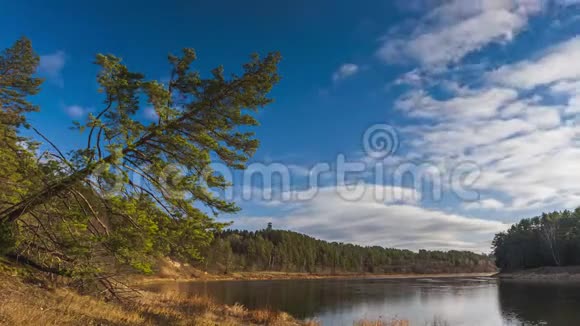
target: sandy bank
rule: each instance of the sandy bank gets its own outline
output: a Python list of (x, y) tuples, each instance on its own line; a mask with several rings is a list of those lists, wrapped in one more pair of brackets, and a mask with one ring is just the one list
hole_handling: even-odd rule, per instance
[(580, 266), (568, 266), (564, 267), (544, 267), (524, 270), (509, 272), (502, 272), (497, 275), (500, 279), (511, 280), (533, 281), (550, 282), (580, 282)]

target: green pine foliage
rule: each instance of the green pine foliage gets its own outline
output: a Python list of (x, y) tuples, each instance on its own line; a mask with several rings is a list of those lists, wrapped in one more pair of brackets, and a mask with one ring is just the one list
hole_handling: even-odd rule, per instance
[[(267, 95), (278, 80), (277, 70), (280, 54), (273, 53), (261, 58), (254, 54), (242, 68), (242, 73), (226, 75), (222, 67), (215, 68), (207, 77), (191, 69), (196, 56), (192, 49), (184, 49), (181, 56), (168, 56), (170, 81), (166, 83), (146, 78), (142, 73), (132, 71), (118, 58), (112, 55), (97, 55), (95, 63), (101, 68), (97, 78), (103, 98), (103, 108), (84, 122), (75, 122), (73, 127), (86, 137), (86, 145), (66, 154), (36, 129), (26, 123), (26, 114), (40, 109), (29, 101), (29, 97), (38, 93), (42, 82), (35, 74), (39, 60), (28, 40), (23, 38), (0, 54), (0, 237), (1, 253), (28, 263), (45, 271), (67, 276), (86, 288), (96, 285), (104, 286), (113, 293), (109, 275), (127, 271), (152, 272), (157, 257), (166, 256), (186, 262), (201, 261), (203, 248), (210, 244), (214, 234), (228, 225), (214, 220), (218, 214), (239, 211), (236, 205), (215, 195), (231, 185), (211, 168), (211, 163), (220, 162), (234, 169), (242, 169), (260, 144), (251, 129), (259, 123), (253, 116), (272, 101)], [(22, 127), (34, 129), (41, 144), (32, 143), (18, 135)], [(145, 108), (152, 108), (158, 116), (157, 122), (145, 122), (142, 118)], [(46, 151), (39, 154), (38, 147)]]
[(21, 38), (11, 47), (0, 53), (0, 106), (2, 109), (0, 112), (0, 123), (4, 126), (12, 127), (19, 126), (25, 123), (25, 118), (24, 113), (37, 111), (38, 107), (29, 102), (27, 98), (39, 92), (42, 80), (34, 76), (39, 62), (39, 56), (34, 53), (30, 40), (25, 38)]
[[(0, 186), (0, 210), (6, 209), (17, 202), (34, 187), (34, 176), (38, 173), (32, 152), (36, 145), (19, 136), (18, 127), (27, 126), (24, 114), (28, 112), (38, 111), (37, 107), (28, 101), (28, 97), (38, 93), (42, 80), (33, 76), (40, 58), (34, 53), (30, 40), (22, 38), (11, 47), (0, 53)], [(0, 223), (0, 253), (11, 252), (17, 245), (19, 230), (17, 226)]]

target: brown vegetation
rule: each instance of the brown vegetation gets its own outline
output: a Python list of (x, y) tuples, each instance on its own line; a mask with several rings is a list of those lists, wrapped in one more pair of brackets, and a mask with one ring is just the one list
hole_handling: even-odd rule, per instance
[(106, 302), (90, 296), (82, 296), (71, 290), (62, 288), (52, 288), (40, 279), (22, 276), (18, 270), (3, 267), (0, 276), (0, 325), (138, 325), (304, 325), (313, 325), (317, 323), (299, 321), (284, 312), (265, 310), (249, 310), (238, 304), (231, 306), (217, 304), (207, 297), (183, 297), (176, 294), (156, 294), (143, 291), (140, 296), (124, 302)]

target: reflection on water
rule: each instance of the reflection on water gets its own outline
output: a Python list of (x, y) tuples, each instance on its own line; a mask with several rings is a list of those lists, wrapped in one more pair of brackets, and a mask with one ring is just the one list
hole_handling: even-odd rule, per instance
[(580, 325), (580, 284), (557, 284), (516, 282), (514, 281), (508, 282), (504, 281), (499, 284), (499, 303), (502, 308), (504, 316), (507, 320), (520, 321), (524, 325)]
[(266, 307), (286, 311), (299, 318), (314, 318), (321, 321), (323, 325), (352, 325), (353, 321), (361, 318), (376, 319), (380, 318), (387, 319), (395, 317), (411, 320), (411, 325), (423, 325), (435, 317), (445, 320), (451, 325), (480, 325), (484, 326), (511, 325), (580, 325), (580, 287), (568, 285), (531, 284), (510, 282), (498, 282), (494, 279), (486, 278), (452, 278), (444, 279), (389, 280), (381, 279), (335, 280), (246, 281), (177, 283), (173, 282), (149, 285), (148, 289), (161, 292), (170, 291), (177, 291), (194, 295), (207, 295), (213, 297), (219, 302), (229, 304), (240, 303), (250, 308), (262, 308)]

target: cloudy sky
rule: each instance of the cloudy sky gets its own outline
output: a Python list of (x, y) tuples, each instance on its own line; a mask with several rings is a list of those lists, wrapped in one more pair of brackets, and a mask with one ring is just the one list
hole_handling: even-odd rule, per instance
[[(162, 81), (169, 77), (166, 55), (187, 46), (196, 48), (200, 60), (195, 64), (203, 72), (223, 63), (227, 71), (237, 71), (250, 53), (279, 50), (284, 58), (279, 70), (283, 78), (272, 94), (276, 101), (258, 116), (262, 124), (257, 131), (262, 144), (250, 167), (258, 176), (276, 173), (271, 181), (237, 172), (233, 174), (234, 196), (244, 210), (236, 216), (224, 216), (239, 228), (258, 229), (270, 222), (277, 228), (291, 229), (327, 240), (412, 249), (465, 249), (488, 253), (492, 236), (515, 221), (548, 210), (574, 208), (580, 204), (580, 130), (580, 0), (505, 0), (447, 1), (425, 0), (348, 2), (320, 0), (279, 3), (272, 1), (217, 1), (204, 3), (141, 1), (138, 10), (128, 2), (102, 1), (87, 6), (78, 1), (13, 1), (2, 5), (0, 46), (7, 47), (21, 35), (29, 36), (42, 58), (38, 73), (47, 79), (42, 92), (36, 99), (43, 111), (30, 116), (30, 121), (66, 150), (83, 143), (83, 136), (66, 129), (72, 120), (81, 120), (102, 104), (94, 78), (97, 68), (92, 64), (95, 53), (112, 53), (123, 57), (130, 67)], [(140, 119), (154, 119), (152, 111), (145, 106), (139, 114)], [(386, 131), (387, 139), (373, 138), (371, 131)], [(387, 148), (378, 154), (369, 147)], [(348, 176), (341, 177), (347, 163)]]

